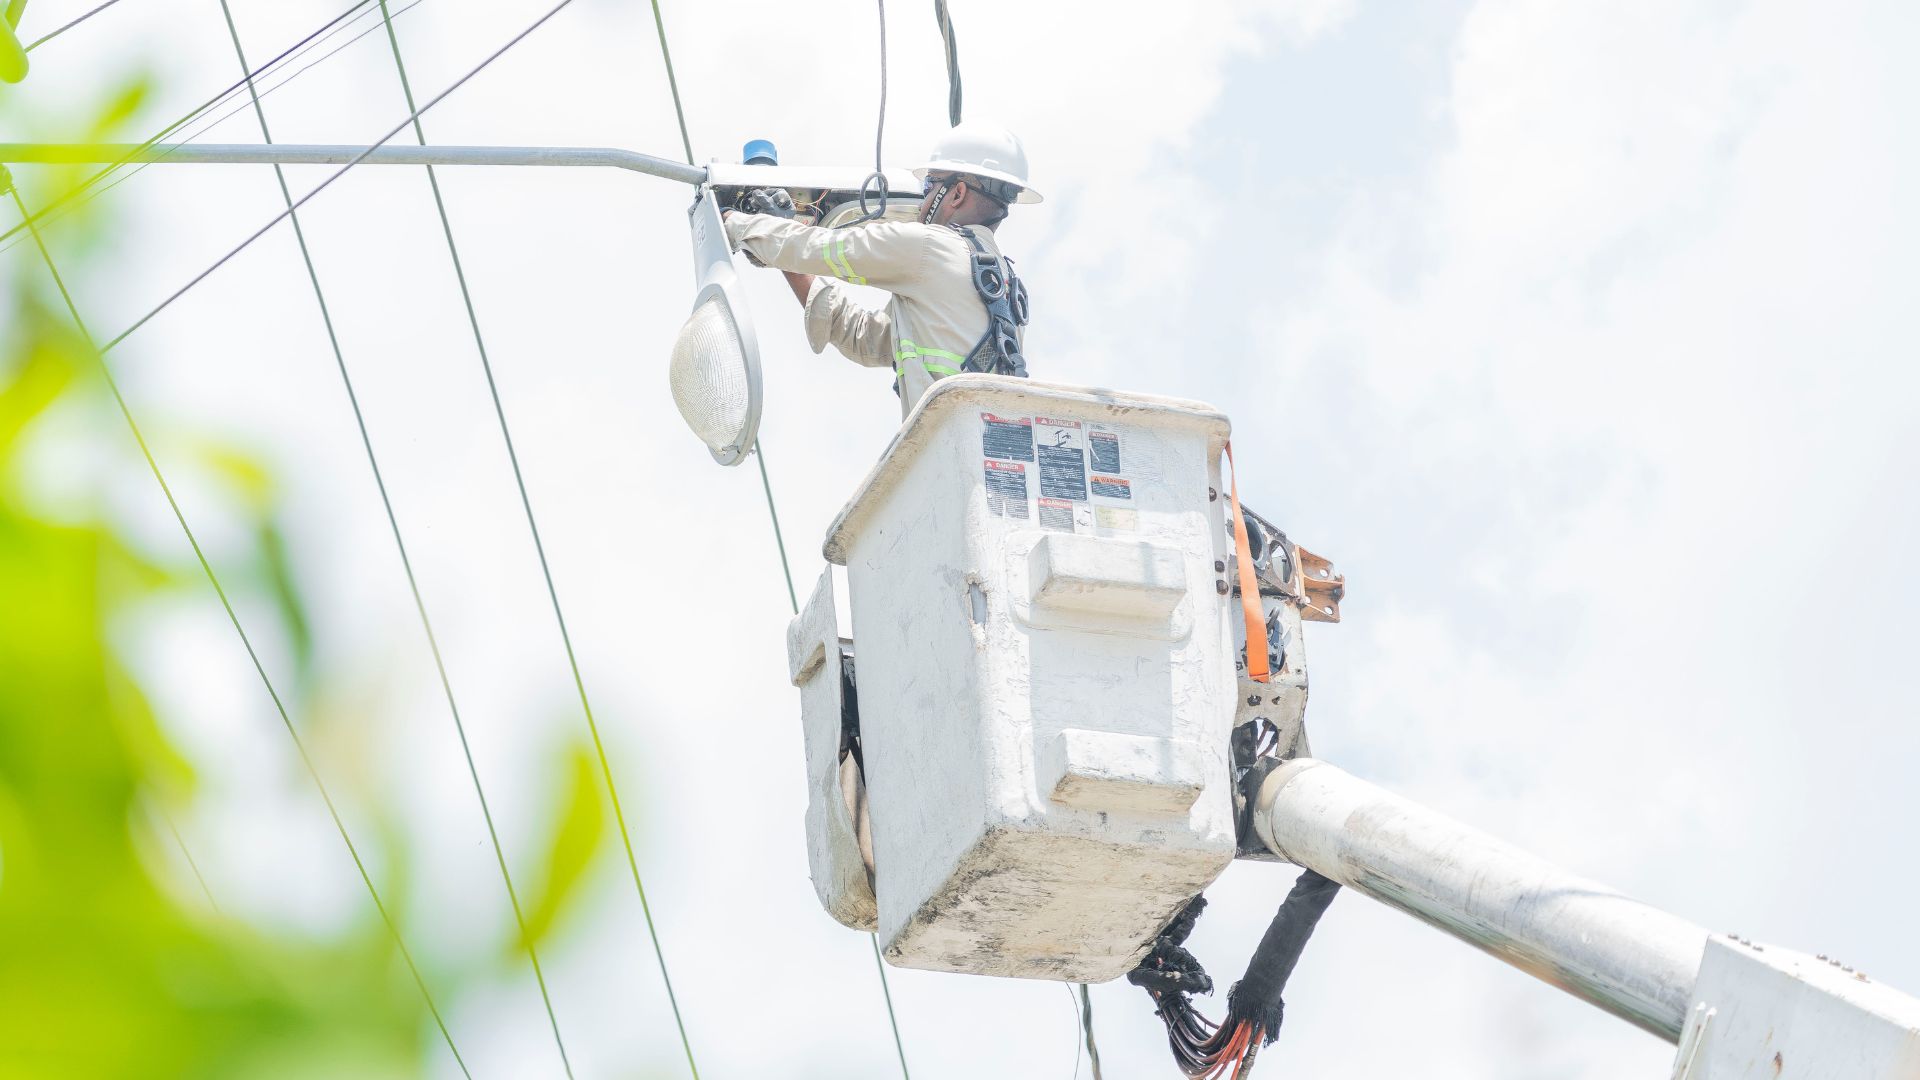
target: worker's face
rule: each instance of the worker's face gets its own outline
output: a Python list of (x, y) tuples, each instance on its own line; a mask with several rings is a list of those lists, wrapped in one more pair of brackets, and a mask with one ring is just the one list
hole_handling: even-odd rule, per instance
[(971, 193), (964, 181), (952, 174), (937, 175), (931, 173), (923, 180), (923, 198), (918, 210), (918, 220), (926, 221), (929, 210), (942, 188), (946, 188), (946, 194), (931, 224), (946, 224)]

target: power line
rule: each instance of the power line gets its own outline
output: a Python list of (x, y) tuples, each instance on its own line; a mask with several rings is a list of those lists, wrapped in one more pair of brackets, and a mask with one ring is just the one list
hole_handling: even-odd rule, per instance
[(240, 243), (180, 287), (115, 337), (99, 348), (103, 353), (112, 349), (229, 261), (318, 194), (339, 179), (414, 121), (486, 68), (571, 3), (573, 0), (561, 0), (555, 5), (443, 90), (413, 112), (287, 208), (274, 216)]
[(117, 4), (121, 0), (106, 0), (104, 2), (29, 44), (24, 47), (23, 52), (28, 52), (76, 27), (96, 15)]
[(885, 0), (877, 0), (879, 36), (879, 104), (875, 143), (875, 170), (881, 177), (881, 190), (885, 192), (884, 164), (882, 158), (882, 152), (887, 96), (887, 41)]
[(766, 498), (784, 579), (793, 614), (798, 614), (797, 595), (793, 581), (775, 505), (764, 454), (760, 442), (756, 437), (753, 449), (757, 461)]
[[(286, 218), (418, 118), (495, 61), (570, 4), (573, 0), (559, 2), (307, 193), (279, 213), (107, 343), (99, 346), (87, 329), (20, 194), (9, 182), (8, 189), (54, 280), (84, 341), (100, 361), (107, 383), (144, 456), (261, 679), (320, 794), (382, 918), (413, 975), (440, 1030), (464, 1075), (470, 1074), (418, 968), (378, 892), (276, 689), (163, 475), (105, 361), (105, 354)], [(363, 0), (346, 14), (364, 5)]]
[[(396, 516), (317, 273), (282, 167), (278, 163), (272, 167), (283, 197), (328, 338), (407, 581), (437, 671), (516, 922), (526, 948), (563, 1066), (569, 1078), (572, 1074), (552, 999), (515, 888), (444, 662)], [(227, 0), (219, 0), (241, 70), (249, 70), (244, 52)], [(273, 142), (261, 99), (248, 79), (248, 91), (265, 143)]]
[[(169, 157), (237, 114), (250, 108), (249, 104), (243, 103), (234, 108), (201, 124), (198, 129), (174, 143), (155, 159), (142, 162), (94, 190), (78, 202), (68, 205), (56, 212), (51, 212), (61, 200), (57, 199), (42, 210), (40, 217), (44, 221), (55, 221), (105, 195), (119, 185), (134, 178), (146, 169)], [(293, 72), (273, 85), (257, 91), (257, 97), (263, 100), (315, 67), (331, 58), (379, 28), (380, 24), (376, 22)], [(412, 0), (406, 6), (393, 13), (396, 17), (418, 6), (423, 0)], [(104, 171), (110, 172), (130, 162), (131, 158), (124, 157), (119, 161)], [(84, 189), (102, 174), (97, 174), (68, 195)], [(0, 248), (2, 253), (21, 241), (17, 239)], [(316, 42), (301, 53), (318, 47), (321, 42)], [(235, 94), (224, 94), (223, 98), (230, 100)], [(141, 144), (142, 148), (153, 145), (152, 141)], [(346, 30), (344, 25), (336, 33)], [(347, 24), (358, 20), (357, 16)], [(363, 0), (370, 4), (374, 0)]]
[[(875, 217), (884, 214), (887, 202), (886, 183), (882, 153), (887, 94), (887, 45), (885, 0), (877, 0), (879, 39), (879, 106), (875, 140), (875, 175), (878, 179), (881, 196)], [(870, 935), (870, 942), (882, 988), (892, 1034), (904, 1079), (911, 1079), (890, 987), (876, 933)], [(790, 598), (796, 615), (799, 611), (794, 597), (784, 544), (779, 547), (782, 567), (788, 581)], [(772, 494), (769, 486), (768, 497), (770, 512), (773, 506)], [(862, 184), (862, 205), (864, 210), (866, 186)], [(779, 533), (776, 514), (775, 519), (776, 539)]]
[[(759, 470), (792, 613), (798, 615), (797, 595), (778, 517), (777, 508), (760, 440), (756, 439), (753, 451), (759, 459)], [(692, 165), (694, 161), (685, 115), (674, 74), (668, 42), (658, 0), (652, 0), (652, 7), (679, 128), (688, 163)], [(870, 941), (892, 1033), (904, 1080), (910, 1080), (910, 1073), (884, 962), (878, 945), (877, 934), (870, 934)], [(884, 0), (880, 0), (881, 86), (880, 120), (882, 132), (876, 132), (876, 169), (885, 184), (883, 168), (879, 161), (881, 135), (883, 131), (886, 87)]]
[(155, 807), (171, 835), (211, 908), (217, 914), (223, 913), (198, 865), (172, 817), (163, 806), (156, 802)]
[(679, 130), (688, 164), (695, 164), (680, 94), (678, 88), (661, 11), (658, 0), (650, 0)]
[[(136, 151), (96, 172), (74, 188), (61, 194), (29, 216), (35, 224), (45, 220), (56, 210), (91, 189), (104, 178), (132, 161), (137, 154), (157, 144), (166, 137), (235, 96), (248, 82), (243, 78), (190, 111), (139, 145)], [(318, 39), (331, 36), (337, 26), (371, 4), (374, 0), (356, 0), (351, 6), (248, 75), (258, 78), (291, 57), (317, 47)], [(25, 230), (27, 224), (21, 223), (0, 234), (0, 241), (11, 239)], [(144, 164), (133, 170), (138, 172)]]
[(947, 6), (946, 0), (934, 0), (935, 15), (939, 31), (942, 37), (949, 82), (948, 110), (950, 126), (959, 126), (962, 116), (962, 86), (957, 53), (956, 36)]
[(97, 360), (106, 383), (143, 456), (246, 651), (329, 814), (383, 922), (392, 937), (454, 1059), (464, 1075), (471, 1077), (419, 968), (378, 891), (310, 755), (244, 627), (154, 457), (101, 350), (86, 325), (16, 187), (6, 185), (85, 345)]
[(1078, 1080), (1082, 1052), (1081, 1033), (1081, 1008), (1080, 1001), (1074, 990), (1074, 985), (1070, 983), (1061, 983), (1063, 987), (1069, 995), (1071, 1005), (1075, 1012), (1074, 1029), (1075, 1062), (1072, 1080)]
[(870, 941), (881, 985), (897, 1053), (905, 1080), (910, 1080), (910, 1074), (890, 990), (890, 982), (887, 976), (877, 938), (877, 933), (870, 933)]
[(1082, 983), (1079, 986), (1079, 997), (1080, 1013), (1084, 1028), (1085, 1044), (1089, 1059), (1092, 1080), (1103, 1080), (1099, 1052), (1096, 1044), (1093, 1025), (1093, 1012), (1088, 984)]
[[(692, 1077), (698, 1080), (697, 1066), (638, 866), (629, 828), (618, 795), (612, 770), (592, 708), (520, 465), (482, 331), (437, 176), (437, 171), (431, 165), (425, 167), (451, 262), (480, 361), (568, 663), (608, 793), (656, 958)], [(398, 38), (389, 18), (385, 19), (386, 30), (405, 100), (411, 110), (415, 105)], [(422, 147), (429, 144), (416, 110), (413, 126), (417, 140)], [(387, 0), (378, 0), (384, 17), (387, 11)]]

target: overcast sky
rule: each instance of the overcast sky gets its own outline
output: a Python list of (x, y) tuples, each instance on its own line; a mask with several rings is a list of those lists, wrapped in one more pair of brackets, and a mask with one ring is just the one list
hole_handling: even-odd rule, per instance
[[(1126, 5), (953, 0), (969, 115), (1020, 130), (1046, 203), (1018, 209), (1001, 232), (1034, 297), (1027, 356), (1039, 377), (1214, 401), (1233, 416), (1246, 500), (1349, 575), (1344, 624), (1309, 627), (1312, 742), (1321, 757), (1703, 924), (1842, 958), (1920, 992), (1914, 849), (1920, 510), (1914, 492), (1920, 79), (1910, 61), (1920, 10), (1902, 3), (1209, 2)], [(756, 471), (719, 469), (682, 426), (666, 392), (664, 358), (692, 297), (683, 187), (630, 174), (466, 169), (441, 175), (557, 582), (641, 844), (640, 861), (705, 1075), (890, 1076), (898, 1073), (867, 940), (824, 915), (806, 878), (798, 697), (785, 678), (787, 605)], [(506, 899), (295, 247), (284, 229), (255, 245), (119, 348), (113, 357), (216, 560), (239, 549), (223, 499), (187, 465), (197, 439), (238, 439), (278, 463), (339, 714), (322, 767), (395, 805), (427, 872), (408, 897), (409, 932), (431, 956), (499, 949)], [(532, 864), (561, 747), (585, 731), (422, 174), (367, 167), (326, 191), (303, 217), (511, 858)], [(1288, 1024), (1262, 1072), (1324, 1077), (1648, 1077), (1666, 1074), (1667, 1046), (1358, 895), (1336, 902), (1289, 988)], [(184, 828), (225, 907), (255, 920), (323, 927), (364, 916), (365, 897), (210, 591), (128, 630), (130, 646), (208, 782)], [(872, 4), (663, 2), (697, 156), (733, 160), (746, 138), (774, 138), (788, 163), (870, 162), (878, 72)], [(581, 0), (426, 117), (435, 142), (622, 146), (673, 157), (679, 144), (647, 5)], [(898, 420), (887, 374), (811, 353), (778, 277), (749, 273), (766, 374), (765, 446), (801, 594), (820, 572), (819, 541)], [(96, 328), (114, 334), (280, 208), (264, 169), (151, 167), (107, 197), (123, 229), (77, 291)], [(547, 970), (579, 1076), (682, 1076), (684, 1067), (625, 868), (609, 858)], [(892, 988), (915, 1077), (1071, 1076), (1074, 1011), (1060, 986), (893, 970)], [(215, 0), (132, 0), (40, 51), (21, 94), (52, 107), (139, 58), (165, 77), (154, 128), (237, 77)], [(279, 140), (366, 142), (405, 115), (384, 42), (376, 32), (266, 99)], [(418, 93), (435, 93), (545, 9), (549, 0), (427, 1), (399, 18)], [(891, 4), (888, 162), (914, 165), (945, 124), (945, 75), (926, 3)], [(476, 1076), (558, 1073), (530, 972), (518, 968), (449, 1017)], [(1193, 947), (1218, 978), (1234, 978), (1292, 877), (1288, 867), (1236, 864), (1213, 889)], [(50, 492), (89, 476), (169, 559), (185, 555), (159, 495), (125, 441), (41, 464)], [(1173, 1073), (1145, 994), (1120, 982), (1092, 992), (1108, 1077)], [(336, 13), (339, 0), (235, 0), (250, 55), (264, 60)], [(35, 0), (35, 28), (91, 5)], [(207, 138), (255, 141), (244, 111)], [(37, 272), (29, 247), (14, 248), (0, 273)], [(297, 192), (331, 170), (291, 170)], [(430, 1043), (423, 1071), (452, 1073)]]

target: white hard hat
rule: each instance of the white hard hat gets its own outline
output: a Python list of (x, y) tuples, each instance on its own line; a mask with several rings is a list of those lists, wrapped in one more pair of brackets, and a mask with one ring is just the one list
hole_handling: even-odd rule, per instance
[(1042, 202), (1041, 195), (1028, 186), (1028, 165), (1023, 143), (1011, 131), (993, 125), (975, 122), (964, 122), (953, 127), (938, 141), (927, 164), (914, 170), (914, 176), (923, 179), (931, 171), (953, 172), (978, 176), (1012, 185), (1019, 190), (1015, 202), (1026, 204)]

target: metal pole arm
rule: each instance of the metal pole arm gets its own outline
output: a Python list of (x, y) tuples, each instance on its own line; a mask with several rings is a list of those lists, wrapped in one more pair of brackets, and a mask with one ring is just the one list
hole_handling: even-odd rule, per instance
[(1259, 837), (1277, 854), (1415, 917), (1671, 1042), (1679, 1038), (1709, 934), (1703, 928), (1585, 879), (1317, 760), (1296, 758), (1271, 774), (1260, 789), (1254, 821)]
[(302, 164), (346, 164), (366, 153), (361, 165), (462, 165), (599, 167), (618, 168), (698, 186), (707, 180), (709, 170), (677, 161), (621, 149), (582, 147), (446, 146), (380, 146), (368, 153), (364, 145), (269, 144), (0, 144), (0, 162), (57, 164), (98, 163), (208, 164), (213, 163)]

